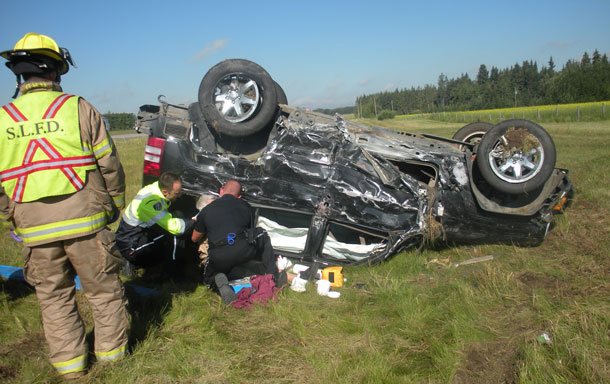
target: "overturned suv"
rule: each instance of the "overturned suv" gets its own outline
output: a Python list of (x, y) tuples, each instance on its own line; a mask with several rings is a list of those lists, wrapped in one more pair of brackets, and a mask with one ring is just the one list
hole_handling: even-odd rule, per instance
[(452, 139), (428, 135), (418, 135), (367, 126), (341, 118), (289, 107), (283, 90), (261, 66), (246, 60), (230, 58), (212, 67), (201, 81), (197, 102), (189, 105), (169, 104), (159, 97), (160, 105), (145, 105), (140, 108), (135, 127), (138, 132), (148, 134), (144, 160), (144, 185), (152, 182), (165, 170), (182, 174), (184, 195), (176, 202), (179, 209), (194, 212), (199, 197), (216, 194), (222, 184), (231, 177), (239, 180), (243, 187), (242, 197), (255, 208), (257, 223), (269, 232), (276, 254), (306, 263), (337, 264), (378, 263), (403, 250), (437, 240), (450, 243), (493, 242), (534, 245), (542, 241), (551, 225), (553, 214), (561, 212), (571, 191), (567, 170), (555, 168), (555, 147), (549, 133), (531, 121), (516, 119), (504, 121), (496, 125), (477, 123), (462, 127)]

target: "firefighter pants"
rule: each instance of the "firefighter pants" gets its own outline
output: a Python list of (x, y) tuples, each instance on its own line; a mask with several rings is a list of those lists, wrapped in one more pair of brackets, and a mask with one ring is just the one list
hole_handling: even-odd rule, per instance
[(41, 307), (44, 333), (49, 346), (51, 363), (60, 374), (64, 374), (86, 370), (88, 348), (85, 339), (85, 326), (78, 312), (75, 296), (75, 273), (78, 275), (85, 295), (90, 305), (94, 320), (94, 349), (97, 360), (113, 360), (125, 354), (128, 339), (129, 319), (126, 306), (127, 302), (123, 286), (119, 278), (119, 270), (121, 263), (121, 257), (115, 244), (114, 233), (107, 227), (96, 233), (78, 238), (54, 242), (32, 247), (24, 247), (24, 275), (27, 282), (35, 287), (37, 297)]

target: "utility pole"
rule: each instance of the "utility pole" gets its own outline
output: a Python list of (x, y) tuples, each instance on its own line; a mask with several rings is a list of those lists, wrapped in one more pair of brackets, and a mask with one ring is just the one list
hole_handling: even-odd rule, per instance
[(514, 97), (514, 106), (516, 109), (517, 101), (517, 94), (518, 92), (516, 87), (513, 89), (515, 90)]

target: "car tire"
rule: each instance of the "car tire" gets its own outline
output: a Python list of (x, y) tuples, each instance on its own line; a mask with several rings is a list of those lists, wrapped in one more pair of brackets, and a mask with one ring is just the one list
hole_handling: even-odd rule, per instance
[(238, 137), (250, 136), (264, 129), (275, 116), (277, 109), (277, 96), (275, 83), (269, 74), (259, 65), (251, 61), (240, 59), (229, 59), (219, 63), (210, 69), (203, 78), (199, 86), (198, 100), (203, 116), (208, 126), (215, 130), (217, 134)]
[(483, 136), (487, 131), (493, 127), (493, 124), (485, 122), (473, 122), (462, 127), (453, 135), (452, 139), (469, 143), (475, 144), (479, 143)]
[(277, 101), (279, 105), (280, 104), (288, 105), (288, 100), (286, 95), (284, 91), (280, 85), (276, 82), (274, 81), (275, 88), (277, 97)]
[(542, 186), (551, 175), (554, 169), (556, 158), (556, 150), (553, 140), (545, 129), (533, 122), (521, 119), (510, 119), (493, 126), (482, 138), (477, 150), (476, 163), (484, 180), (493, 188), (501, 192), (509, 194), (519, 194), (532, 192)]

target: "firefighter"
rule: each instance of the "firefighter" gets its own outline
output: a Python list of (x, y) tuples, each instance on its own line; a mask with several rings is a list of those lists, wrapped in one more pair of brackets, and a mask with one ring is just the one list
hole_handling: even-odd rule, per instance
[(181, 213), (173, 214), (169, 211), (170, 206), (181, 194), (182, 184), (180, 176), (171, 172), (165, 172), (160, 175), (159, 180), (142, 188), (124, 211), (116, 233), (117, 244), (125, 260), (123, 272), (128, 276), (133, 274), (135, 267), (147, 267), (178, 259), (180, 263), (185, 262), (190, 254), (195, 255), (194, 245), (190, 242), (190, 231), (195, 221), (191, 218), (180, 218)]
[(24, 274), (26, 281), (34, 286), (41, 308), (44, 333), (49, 347), (49, 359), (56, 371), (66, 380), (86, 375), (88, 350), (84, 324), (78, 312), (75, 297), (75, 274), (79, 278), (94, 317), (94, 351), (97, 361), (111, 361), (122, 357), (127, 351), (129, 323), (125, 293), (119, 275), (121, 256), (115, 244), (114, 234), (106, 225), (117, 219), (124, 204), (125, 183), (123, 170), (115, 146), (107, 133), (100, 113), (81, 97), (64, 93), (60, 85), (61, 78), (74, 64), (67, 49), (60, 48), (51, 37), (29, 32), (9, 50), (0, 53), (18, 80), (14, 101), (0, 108), (0, 217), (23, 242)]

